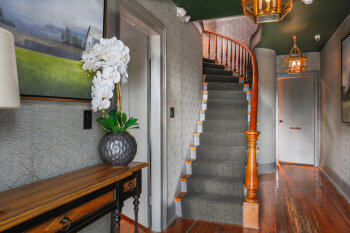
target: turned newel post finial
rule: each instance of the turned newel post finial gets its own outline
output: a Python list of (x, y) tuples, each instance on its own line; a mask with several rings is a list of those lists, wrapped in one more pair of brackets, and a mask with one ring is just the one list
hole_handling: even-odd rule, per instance
[(251, 130), (253, 131), (247, 131), (245, 132), (249, 143), (248, 156), (246, 174), (245, 187), (247, 190), (247, 196), (244, 198), (246, 202), (253, 202), (255, 203), (259, 201), (256, 197), (256, 191), (257, 191), (259, 187), (258, 178), (258, 172), (256, 156), (256, 143), (258, 139), (260, 132)]

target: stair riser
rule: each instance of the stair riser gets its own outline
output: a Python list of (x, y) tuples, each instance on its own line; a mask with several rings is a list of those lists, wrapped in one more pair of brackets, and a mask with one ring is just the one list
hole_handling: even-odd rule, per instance
[(203, 62), (211, 63), (215, 63), (215, 61), (211, 59), (205, 58), (203, 58)]
[(244, 197), (244, 191), (243, 182), (241, 183), (218, 182), (212, 182), (207, 180), (193, 181), (189, 178), (186, 183), (187, 188), (186, 189), (187, 192), (194, 192), (206, 194), (217, 195), (222, 195), (236, 197)]
[(244, 134), (230, 135), (217, 133), (219, 134), (210, 134), (202, 133), (200, 137), (200, 144), (203, 145), (225, 145), (236, 146), (247, 145), (247, 140), (245, 135)]
[(214, 122), (208, 122), (208, 121), (203, 123), (201, 128), (202, 132), (243, 132), (247, 131), (248, 127), (248, 124), (245, 122), (240, 122), (236, 124), (232, 123), (230, 124), (223, 121), (221, 123), (220, 121)]
[(229, 102), (221, 101), (223, 102), (218, 101), (214, 101), (208, 100), (206, 103), (207, 110), (208, 109), (225, 109), (234, 111), (237, 110), (247, 110), (248, 112), (248, 103), (247, 101), (241, 102)]
[(224, 65), (220, 65), (213, 63), (208, 63), (204, 62), (203, 65), (203, 67), (208, 68), (212, 68), (224, 70), (225, 68), (225, 66)]
[(205, 82), (216, 82), (233, 83), (237, 83), (239, 82), (238, 78), (234, 77), (223, 76), (219, 76), (207, 75), (205, 78)]
[(217, 162), (213, 163), (209, 163), (199, 162), (198, 161), (193, 163), (191, 168), (192, 172), (192, 174), (207, 175), (212, 176), (233, 177), (243, 177), (243, 171), (242, 165), (237, 165), (237, 164)]
[(202, 205), (195, 203), (183, 203), (183, 217), (186, 218), (196, 219), (205, 221), (216, 222), (241, 225), (242, 223), (243, 213), (242, 206), (237, 205), (233, 206), (225, 205), (221, 205), (217, 203), (207, 203)]
[(208, 120), (223, 120), (242, 121), (246, 121), (248, 118), (248, 112), (247, 110), (239, 111), (233, 112), (235, 111), (225, 111), (211, 110), (207, 110), (205, 115), (205, 119)]
[(220, 69), (206, 68), (204, 66), (203, 70), (203, 74), (207, 74), (222, 75), (232, 76), (234, 74), (230, 71), (228, 71)]
[[(216, 160), (227, 161), (227, 160), (234, 161), (245, 161), (247, 157), (247, 151), (242, 152), (220, 153), (215, 154), (215, 158)], [(213, 153), (209, 153), (204, 152), (204, 153), (197, 152), (196, 155), (196, 159), (197, 157), (198, 161), (203, 160), (213, 159)]]
[(230, 83), (225, 83), (209, 82), (206, 86), (206, 90), (210, 91), (211, 90), (219, 90), (236, 91), (241, 91), (245, 88), (244, 87), (242, 84)]
[(209, 91), (208, 96), (207, 94), (207, 99), (217, 99), (234, 100), (245, 100), (247, 99), (247, 95), (245, 92), (241, 91)]

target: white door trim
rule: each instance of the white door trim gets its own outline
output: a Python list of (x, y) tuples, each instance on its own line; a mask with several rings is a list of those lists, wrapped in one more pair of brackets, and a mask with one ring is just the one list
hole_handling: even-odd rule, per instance
[[(276, 135), (278, 135), (279, 126), (278, 123), (279, 118), (278, 111), (278, 79), (280, 78), (295, 77), (313, 77), (315, 81), (314, 84), (315, 104), (314, 102), (315, 110), (315, 152), (314, 165), (315, 167), (319, 167), (320, 163), (320, 154), (321, 146), (320, 142), (321, 134), (320, 130), (321, 122), (321, 109), (320, 104), (321, 92), (320, 85), (321, 87), (320, 80), (320, 75), (319, 71), (307, 71), (300, 75), (291, 75), (284, 73), (277, 73), (276, 78), (277, 76), (276, 83)], [(278, 147), (278, 137), (276, 137), (276, 165), (278, 165), (279, 152)]]
[(151, 80), (150, 97), (149, 125), (150, 133), (150, 145), (151, 151), (150, 156), (151, 166), (150, 170), (151, 180), (151, 204), (152, 208), (151, 215), (151, 227), (153, 231), (161, 231), (166, 228), (167, 210), (167, 116), (166, 111), (167, 107), (166, 94), (166, 27), (156, 18), (136, 2), (127, 0), (120, 0), (120, 14), (125, 19), (137, 25), (138, 28), (143, 31), (149, 36), (151, 49), (150, 54), (152, 57), (152, 71), (150, 79)]

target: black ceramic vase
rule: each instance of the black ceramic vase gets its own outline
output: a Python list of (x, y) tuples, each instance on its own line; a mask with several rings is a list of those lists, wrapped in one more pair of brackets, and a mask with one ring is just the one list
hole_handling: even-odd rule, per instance
[(101, 138), (98, 150), (102, 160), (106, 163), (113, 166), (125, 166), (131, 162), (134, 158), (136, 154), (137, 150), (137, 144), (135, 138), (127, 132), (110, 132), (112, 133), (107, 133)]

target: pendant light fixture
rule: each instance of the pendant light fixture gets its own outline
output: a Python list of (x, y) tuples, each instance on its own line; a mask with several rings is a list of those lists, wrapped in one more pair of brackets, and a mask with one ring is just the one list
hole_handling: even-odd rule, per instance
[(242, 4), (243, 10), (245, 15), (252, 19), (254, 23), (255, 23), (278, 22), (282, 20), (285, 15), (290, 11), (292, 10), (294, 0), (242, 0)]
[(294, 44), (291, 50), (289, 55), (285, 58), (284, 63), (284, 69), (287, 73), (292, 74), (301, 74), (306, 69), (307, 65), (307, 59), (301, 52), (296, 43), (297, 36), (293, 36)]

